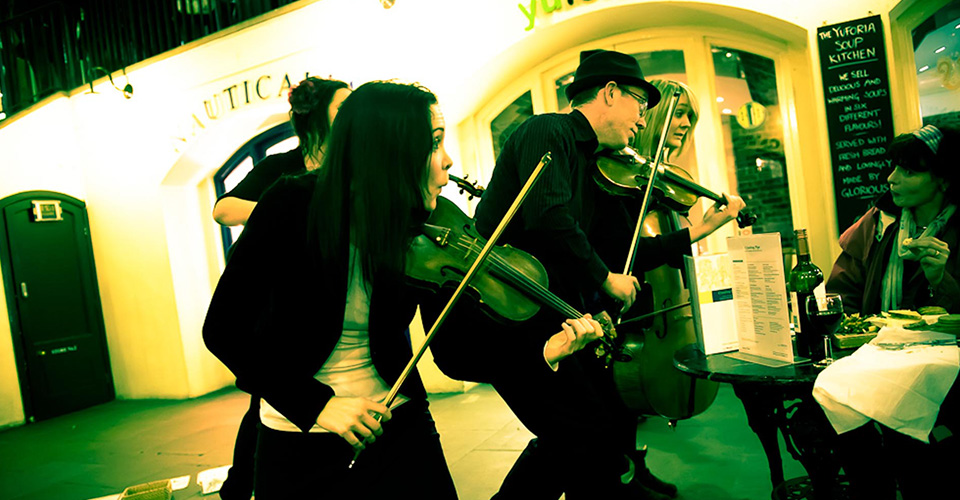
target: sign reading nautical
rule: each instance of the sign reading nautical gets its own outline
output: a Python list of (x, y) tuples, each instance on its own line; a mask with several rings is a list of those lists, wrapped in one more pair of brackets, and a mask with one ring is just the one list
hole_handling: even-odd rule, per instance
[(893, 127), (887, 68), (881, 19), (879, 15), (818, 28), (818, 40), (831, 154), (838, 224), (841, 233), (865, 211), (871, 201), (888, 190), (886, 179), (892, 168), (885, 156), (887, 145), (893, 136)]
[[(240, 81), (231, 81), (232, 85), (223, 84), (215, 86), (213, 91), (202, 101), (204, 113), (193, 112), (190, 117), (182, 120), (172, 138), (173, 150), (177, 153), (182, 153), (193, 139), (211, 123), (226, 116), (230, 113), (245, 106), (258, 104), (269, 99), (286, 98), (287, 92), (299, 79), (296, 72), (292, 81), (289, 72), (282, 75), (277, 74), (273, 75), (267, 74), (260, 75), (255, 78), (247, 78)], [(310, 77), (310, 73), (306, 71), (304, 78)]]

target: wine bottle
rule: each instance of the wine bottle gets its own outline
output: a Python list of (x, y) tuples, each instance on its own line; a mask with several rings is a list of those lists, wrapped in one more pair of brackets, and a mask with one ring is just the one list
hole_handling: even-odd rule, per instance
[(809, 320), (806, 309), (806, 303), (807, 297), (812, 296), (815, 288), (823, 281), (823, 272), (811, 261), (807, 238), (806, 229), (798, 229), (794, 231), (797, 239), (797, 263), (790, 273), (789, 285), (793, 315), (797, 349), (797, 355), (814, 359), (823, 348), (821, 339), (817, 336), (815, 328)]

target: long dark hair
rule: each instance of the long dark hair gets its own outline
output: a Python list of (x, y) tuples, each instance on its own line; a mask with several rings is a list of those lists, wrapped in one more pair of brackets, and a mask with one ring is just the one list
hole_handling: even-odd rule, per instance
[(377, 81), (362, 85), (345, 100), (334, 123), (323, 168), (315, 173), (318, 178), (311, 205), (309, 235), (315, 239), (310, 246), (319, 249), (318, 257), (326, 261), (331, 258), (341, 263), (348, 240), (357, 249), (366, 281), (372, 284), (374, 275), (386, 273), (396, 276), (403, 273), (404, 257), (415, 225), (423, 220), (425, 212), (423, 196), (432, 148), (432, 119), (430, 106), (437, 103), (435, 95), (419, 85)]
[(336, 92), (340, 89), (349, 88), (347, 83), (337, 80), (331, 80), (314, 77), (308, 77), (290, 90), (289, 99), (291, 109), (289, 113), (292, 126), (299, 139), (304, 156), (316, 159), (320, 148), (330, 130), (329, 106)]

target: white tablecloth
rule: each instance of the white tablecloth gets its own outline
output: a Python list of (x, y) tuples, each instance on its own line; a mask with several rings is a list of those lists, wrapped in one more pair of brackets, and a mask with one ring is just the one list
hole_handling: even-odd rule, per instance
[(838, 434), (853, 430), (872, 420), (926, 443), (936, 420), (940, 406), (960, 371), (960, 351), (955, 344), (948, 346), (912, 345), (909, 343), (956, 339), (953, 335), (934, 332), (904, 330), (900, 328), (884, 327), (873, 341), (862, 346), (851, 355), (836, 361), (820, 373), (814, 385), (813, 395), (823, 408), (830, 422)]

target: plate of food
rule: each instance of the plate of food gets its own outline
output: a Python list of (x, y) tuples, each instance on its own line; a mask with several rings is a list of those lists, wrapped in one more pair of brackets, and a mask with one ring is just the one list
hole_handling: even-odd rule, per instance
[(882, 327), (896, 327), (908, 330), (925, 330), (956, 334), (960, 333), (960, 315), (950, 315), (944, 308), (937, 306), (925, 306), (914, 310), (899, 309), (883, 312), (879, 314), (862, 316), (858, 313), (845, 315), (835, 334), (835, 347), (842, 349), (849, 349), (856, 348), (872, 340)]
[(938, 306), (925, 306), (915, 310), (898, 309), (880, 313), (871, 317), (871, 322), (876, 325), (881, 327), (885, 326), (898, 327), (905, 329), (920, 330), (926, 329), (928, 326), (936, 323), (940, 317), (946, 315), (947, 311), (943, 308)]
[(912, 310), (899, 309), (885, 312), (870, 317), (870, 322), (879, 327), (897, 327), (905, 329), (913, 329), (925, 326), (927, 323), (919, 312)]
[(855, 313), (844, 316), (835, 334), (835, 347), (842, 349), (849, 349), (856, 348), (872, 340), (877, 334), (881, 327), (874, 323), (875, 316), (869, 315), (861, 317), (860, 313)]

